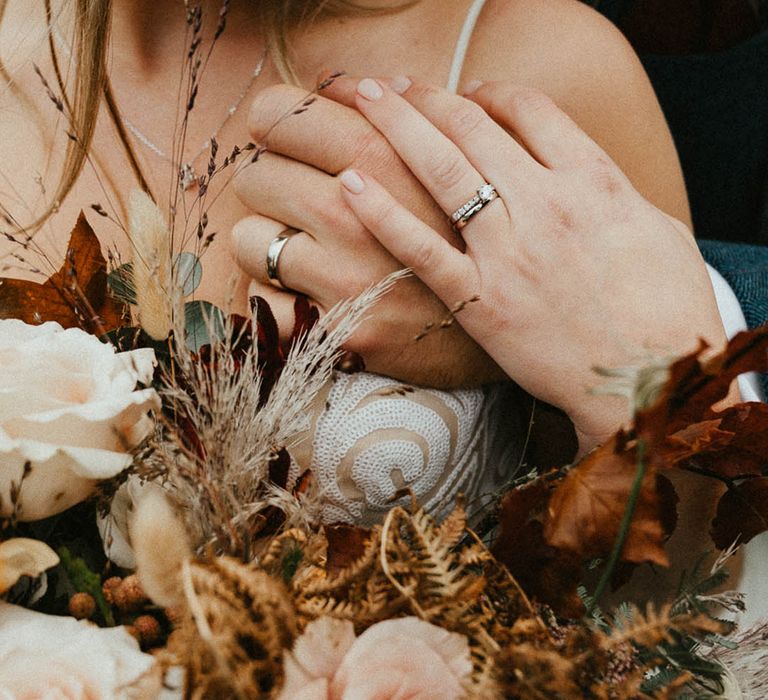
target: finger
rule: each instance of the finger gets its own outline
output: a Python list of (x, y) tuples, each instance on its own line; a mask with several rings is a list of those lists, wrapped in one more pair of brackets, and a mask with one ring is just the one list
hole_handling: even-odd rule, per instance
[(328, 173), (337, 174), (368, 150), (386, 152), (386, 141), (356, 109), (352, 109), (320, 95), (306, 108), (301, 106), (310, 94), (306, 90), (286, 85), (278, 85), (261, 90), (255, 97), (250, 109), (248, 123), (251, 136), (269, 150), (304, 162)]
[(551, 99), (541, 92), (507, 82), (489, 82), (482, 84), (465, 97), (482, 107), (496, 122), (518, 136), (530, 153), (543, 165), (550, 168), (577, 166), (603, 152)]
[(359, 226), (342, 200), (335, 178), (316, 168), (280, 155), (265, 153), (259, 160), (243, 168), (234, 178), (234, 190), (245, 206), (263, 216), (301, 230), (321, 242), (330, 235), (338, 236), (342, 232)]
[(471, 164), (459, 147), (443, 134), (408, 102), (381, 82), (366, 77), (357, 85), (357, 106), (366, 117), (385, 137), (446, 213), (451, 213), (465, 203), (485, 181), (485, 177)]
[[(321, 96), (304, 113), (286, 118), (268, 134), (269, 147), (273, 153), (278, 153), (334, 175), (347, 168), (359, 168), (374, 174), (387, 184), (394, 195), (424, 216), (434, 228), (458, 246), (464, 245), (432, 198), (420, 185), (386, 139), (356, 108), (348, 108)], [(288, 111), (294, 110), (298, 100), (307, 96), (306, 92), (290, 86), (277, 86), (261, 91), (254, 102), (250, 116), (251, 129), (256, 140), (263, 138), (278, 119)], [(283, 191), (279, 198), (285, 199)], [(277, 220), (286, 220), (274, 215)]]
[[(308, 294), (322, 282), (320, 271), (327, 269), (326, 255), (322, 247), (302, 230), (290, 236), (279, 254), (277, 269), (278, 279), (287, 290)], [(271, 284), (267, 274), (267, 255), (270, 244), (287, 228), (285, 224), (262, 216), (255, 215), (239, 220), (232, 229), (232, 236), (233, 255), (238, 265), (253, 279), (263, 284)]]
[(324, 71), (319, 74), (318, 83), (321, 87), (319, 92), (322, 96), (348, 107), (356, 109), (356, 87), (361, 78), (354, 76), (350, 76), (329, 71)]
[(425, 224), (399, 203), (371, 177), (354, 170), (347, 170), (339, 178), (344, 198), (366, 228), (391, 254), (414, 272), (449, 307), (456, 302), (470, 297), (478, 287), (476, 270), (470, 258), (453, 247), (438, 233)]
[(540, 167), (539, 163), (477, 104), (439, 87), (400, 76), (384, 82), (401, 95), (444, 134), (449, 139), (459, 146), (471, 163), (489, 178), (506, 179), (511, 177), (520, 182), (526, 182)]

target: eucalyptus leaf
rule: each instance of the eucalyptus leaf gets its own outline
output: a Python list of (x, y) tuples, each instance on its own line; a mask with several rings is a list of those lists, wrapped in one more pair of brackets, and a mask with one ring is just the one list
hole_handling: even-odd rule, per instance
[(221, 340), (225, 337), (225, 325), (223, 312), (217, 307), (206, 301), (195, 300), (185, 304), (185, 320), (186, 342), (190, 350), (197, 353), (202, 346)]
[(197, 256), (190, 252), (183, 252), (175, 257), (173, 268), (175, 284), (181, 291), (183, 297), (191, 295), (198, 287), (202, 279), (202, 266)]
[(133, 268), (132, 263), (125, 263), (109, 273), (107, 281), (113, 297), (128, 304), (136, 304), (136, 295), (133, 280)]

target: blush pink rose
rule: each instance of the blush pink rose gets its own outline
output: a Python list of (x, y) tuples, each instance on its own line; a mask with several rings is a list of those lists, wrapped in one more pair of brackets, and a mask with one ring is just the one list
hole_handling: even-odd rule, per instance
[(400, 618), (376, 623), (356, 639), (352, 623), (325, 617), (310, 623), (285, 660), (286, 679), (278, 700), (454, 700), (465, 696), (461, 682), (471, 674), (472, 667), (467, 639), (461, 635), (453, 633), (414, 617)]

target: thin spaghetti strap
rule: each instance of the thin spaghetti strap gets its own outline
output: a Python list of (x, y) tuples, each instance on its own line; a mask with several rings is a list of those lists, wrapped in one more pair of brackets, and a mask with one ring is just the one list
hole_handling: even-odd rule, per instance
[(462, 72), (468, 47), (478, 18), (485, 4), (486, 0), (474, 0), (468, 12), (456, 45), (446, 88), (451, 92), (457, 92), (459, 82)]

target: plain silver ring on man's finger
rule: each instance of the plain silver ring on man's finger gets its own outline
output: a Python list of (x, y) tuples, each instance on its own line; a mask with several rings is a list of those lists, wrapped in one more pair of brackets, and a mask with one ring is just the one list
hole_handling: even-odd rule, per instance
[(458, 231), (462, 230), (472, 218), (488, 204), (500, 196), (494, 186), (487, 182), (478, 188), (475, 195), (453, 213), (450, 218), (453, 227)]
[(300, 230), (289, 227), (279, 233), (269, 244), (266, 255), (266, 270), (268, 281), (275, 287), (281, 290), (287, 289), (280, 279), (278, 272), (279, 259), (282, 252), (289, 239)]

